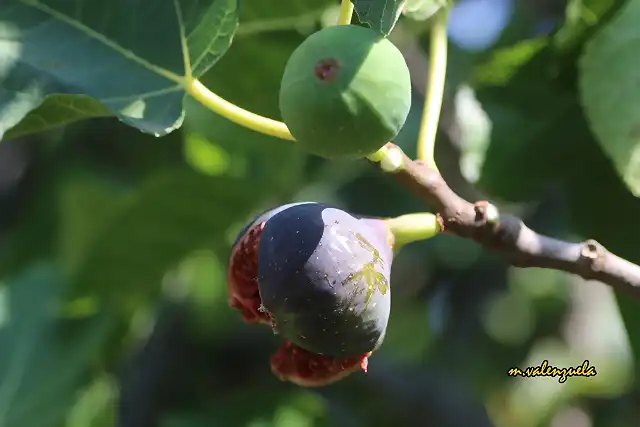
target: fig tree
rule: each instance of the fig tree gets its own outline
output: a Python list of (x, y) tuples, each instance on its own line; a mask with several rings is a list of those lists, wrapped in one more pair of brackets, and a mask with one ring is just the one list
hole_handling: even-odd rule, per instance
[(286, 64), (280, 87), (279, 102), (282, 119), (298, 142), (300, 147), (310, 153), (327, 158), (359, 158), (373, 153), (395, 137), (405, 123), (411, 104), (411, 82), (408, 68), (402, 54), (390, 41), (372, 29), (353, 25), (338, 25), (325, 28), (311, 35), (295, 49)]
[(285, 341), (271, 359), (271, 369), (277, 377), (305, 386), (320, 386), (334, 382), (357, 370), (366, 370), (368, 358), (381, 344), (385, 335), (390, 309), (390, 287), (389, 278), (392, 259), (392, 250), (389, 232), (382, 221), (370, 218), (360, 219), (338, 208), (318, 203), (307, 202), (287, 205), (265, 212), (250, 222), (234, 245), (228, 273), (229, 283), (230, 305), (239, 309), (246, 322), (269, 324)]

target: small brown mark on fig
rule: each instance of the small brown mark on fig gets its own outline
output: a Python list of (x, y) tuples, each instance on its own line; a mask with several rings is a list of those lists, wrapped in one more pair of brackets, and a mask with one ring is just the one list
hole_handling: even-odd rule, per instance
[(314, 69), (314, 74), (319, 80), (324, 81), (331, 81), (336, 77), (338, 72), (340, 68), (340, 64), (337, 59), (333, 58), (325, 58), (317, 62)]

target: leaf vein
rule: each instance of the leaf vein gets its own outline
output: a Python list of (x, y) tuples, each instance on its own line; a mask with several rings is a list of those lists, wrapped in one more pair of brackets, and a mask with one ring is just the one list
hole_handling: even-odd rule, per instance
[(103, 44), (128, 59), (149, 70), (170, 80), (180, 84), (184, 83), (184, 77), (151, 63), (129, 50), (110, 40), (103, 35), (80, 22), (36, 0), (19, 0), (24, 4), (35, 8), (57, 20), (62, 22), (85, 34), (87, 36)]

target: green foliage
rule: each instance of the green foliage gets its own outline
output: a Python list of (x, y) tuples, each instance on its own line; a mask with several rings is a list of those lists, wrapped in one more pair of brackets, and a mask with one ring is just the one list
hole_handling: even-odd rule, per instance
[[(231, 176), (243, 179), (248, 189), (253, 188), (258, 197), (260, 190), (251, 183), (261, 182), (264, 188), (277, 194), (289, 192), (300, 178), (305, 159), (304, 154), (279, 139), (248, 130), (210, 111), (195, 101), (186, 102), (185, 134), (185, 148), (192, 164), (199, 164), (198, 169), (203, 172), (202, 160), (205, 156), (214, 157), (225, 164), (219, 167)], [(279, 116), (278, 97), (282, 72), (290, 54), (304, 38), (295, 31), (283, 31), (251, 37), (237, 39), (232, 50), (218, 63), (215, 69), (205, 75), (202, 81), (216, 93), (244, 108), (268, 117)], [(266, 49), (271, 53), (267, 57), (262, 54)], [(245, 67), (250, 62), (253, 66)]]
[[(78, 100), (67, 97), (58, 97), (30, 116), (30, 131), (42, 131), (51, 126), (105, 114), (105, 108), (124, 122), (160, 137), (180, 126), (183, 119), (182, 103), (185, 93), (182, 87), (185, 75), (201, 76), (225, 53), (230, 44), (238, 24), (237, 0), (210, 0), (197, 2), (149, 0), (137, 3), (134, 13), (128, 3), (111, 1), (70, 3), (63, 0), (8, 0), (0, 10), (0, 20), (5, 22), (6, 38), (12, 42), (4, 45), (6, 67), (0, 99), (0, 131), (4, 132), (20, 123), (27, 114), (41, 105), (49, 94), (84, 95), (99, 101), (103, 107), (82, 97)], [(79, 102), (81, 107), (65, 114), (52, 107), (63, 106)], [(61, 46), (75, 46), (75, 49), (61, 49)]]
[[(606, 98), (624, 89), (624, 77), (611, 78), (610, 74), (620, 61), (620, 56), (594, 59), (593, 65), (600, 71), (585, 69), (585, 56), (593, 55), (593, 44), (603, 36), (597, 31), (588, 43), (578, 71), (570, 61), (576, 61), (575, 55), (560, 54), (550, 44), (541, 49), (505, 80), (501, 78), (494, 81), (478, 80), (487, 84), (478, 91), (478, 96), (493, 123), (490, 143), (485, 148), (482, 171), (478, 184), (493, 196), (504, 200), (521, 202), (534, 199), (554, 188), (562, 188), (573, 231), (582, 236), (596, 239), (614, 252), (636, 263), (640, 261), (640, 253), (635, 243), (640, 236), (635, 225), (640, 214), (640, 200), (636, 198), (632, 185), (623, 174), (631, 170), (633, 159), (627, 150), (624, 165), (610, 161), (611, 151), (621, 141), (614, 138), (620, 133), (609, 133), (606, 137), (590, 132), (590, 127), (597, 127), (606, 116), (610, 121), (624, 120), (625, 114), (637, 104), (631, 101), (610, 98), (617, 111), (611, 103), (607, 111), (594, 103), (581, 108), (580, 97), (586, 93), (599, 93)], [(640, 346), (636, 302), (625, 295), (617, 296), (635, 354), (639, 354)], [(498, 62), (493, 59), (481, 69), (483, 74), (500, 75), (501, 71), (490, 72), (493, 67), (503, 66), (503, 72), (514, 69), (511, 61)], [(605, 35), (608, 28), (614, 28), (620, 18), (599, 22)], [(592, 83), (593, 87), (587, 88), (583, 85), (589, 75), (600, 78)], [(632, 68), (622, 66), (620, 70), (632, 78)], [(617, 206), (617, 209), (598, 209), (597, 206)], [(601, 46), (615, 49), (615, 42), (612, 46), (602, 42)], [(598, 114), (590, 113), (590, 108), (600, 109)], [(597, 10), (603, 13), (612, 10), (603, 7)], [(626, 95), (631, 96), (632, 90), (626, 90)], [(580, 77), (580, 87), (574, 82)]]
[(69, 124), (82, 119), (87, 119), (101, 117), (107, 117), (112, 115), (111, 111), (98, 101), (85, 95), (71, 95), (53, 94), (46, 97), (38, 107), (30, 111), (18, 124), (11, 128), (5, 133), (4, 137), (8, 139)]
[(79, 247), (75, 248), (81, 259), (75, 262), (76, 267), (70, 274), (77, 289), (87, 289), (116, 301), (122, 307), (133, 307), (159, 292), (159, 286), (165, 273), (170, 269), (176, 267), (179, 261), (191, 251), (222, 237), (236, 218), (246, 216), (258, 200), (248, 197), (246, 185), (242, 181), (221, 177), (210, 177), (186, 170), (167, 170), (150, 177), (133, 192), (123, 197), (103, 213), (103, 219), (93, 218), (100, 223), (87, 241), (78, 241)]
[(289, 22), (294, 24), (300, 20), (312, 16), (317, 17), (330, 5), (335, 3), (330, 0), (284, 0), (279, 3), (279, 7), (274, 7), (271, 4), (263, 2), (249, 2), (242, 4), (240, 16), (241, 20), (241, 26), (250, 26), (254, 24), (263, 26)]
[[(478, 90), (478, 98), (492, 121), (491, 143), (486, 147), (479, 185), (495, 197), (511, 201), (524, 201), (537, 197), (546, 186), (556, 181), (573, 165), (567, 165), (564, 157), (560, 155), (549, 156), (549, 152), (554, 151), (569, 154), (577, 124), (575, 118), (576, 104), (575, 97), (558, 83), (546, 79), (549, 68), (555, 61), (548, 47), (523, 64), (503, 85), (487, 85)], [(511, 65), (505, 62), (502, 69), (507, 70), (512, 69)]]
[(637, 51), (640, 47), (640, 29), (637, 24), (640, 14), (640, 3), (631, 1), (586, 44), (580, 63), (580, 79), (581, 99), (591, 126), (603, 149), (610, 157), (621, 177), (634, 195), (640, 196), (640, 125), (638, 118), (640, 111), (640, 79), (636, 72)]
[(115, 409), (117, 393), (117, 386), (108, 376), (99, 376), (96, 380), (83, 390), (78, 400), (69, 413), (66, 422), (66, 427), (101, 427), (115, 424)]
[(108, 329), (109, 318), (100, 313), (77, 319), (61, 319), (57, 312), (60, 295), (65, 287), (65, 280), (54, 267), (47, 265), (35, 265), (27, 271), (0, 287), (0, 346), (3, 350), (0, 356), (0, 418), (3, 426), (54, 425), (64, 418), (73, 403), (75, 391), (87, 382), (91, 362)]
[[(637, 300), (553, 270), (515, 269), (470, 241), (447, 235), (404, 247), (394, 259), (392, 313), (384, 344), (371, 360), (368, 375), (357, 374), (318, 392), (279, 382), (269, 371), (269, 357), (280, 342), (266, 327), (248, 328), (227, 305), (226, 266), (231, 242), (244, 222), (258, 211), (286, 202), (312, 200), (336, 203), (356, 213), (384, 217), (426, 209), (404, 189), (361, 161), (326, 161), (296, 149), (294, 143), (250, 131), (184, 96), (190, 74), (227, 101), (266, 117), (281, 120), (278, 99), (284, 66), (295, 48), (337, 12), (338, 1), (141, 0), (137, 1), (0, 0), (0, 357), (0, 426), (5, 427), (159, 427), (242, 426), (246, 427), (413, 426), (535, 427), (562, 423), (557, 417), (583, 410), (594, 427), (629, 427), (637, 425), (637, 391), (640, 386), (640, 313)], [(524, 1), (497, 42), (474, 54), (450, 41), (447, 95), (436, 152), (439, 168), (453, 189), (468, 199), (486, 198), (520, 215), (536, 231), (574, 241), (592, 237), (631, 262), (640, 263), (640, 190), (637, 153), (639, 99), (636, 65), (640, 10), (637, 0), (570, 0), (552, 34), (531, 36), (542, 2)], [(358, 22), (385, 35), (404, 53), (413, 75), (411, 111), (395, 142), (413, 156), (424, 102), (422, 57), (428, 53), (429, 20), (446, 0), (353, 0)], [(506, 377), (508, 367), (536, 364), (546, 357), (577, 366), (587, 357), (599, 372), (596, 380), (568, 379), (569, 386)], [(24, 159), (11, 152), (13, 146), (27, 147)], [(474, 109), (462, 98), (472, 91)], [(168, 298), (181, 310), (166, 310)]]
[(554, 36), (556, 43), (563, 48), (568, 48), (575, 47), (581, 40), (588, 29), (598, 24), (603, 15), (610, 11), (615, 9), (624, 3), (624, 1), (612, 0), (570, 0), (566, 6), (565, 23)]

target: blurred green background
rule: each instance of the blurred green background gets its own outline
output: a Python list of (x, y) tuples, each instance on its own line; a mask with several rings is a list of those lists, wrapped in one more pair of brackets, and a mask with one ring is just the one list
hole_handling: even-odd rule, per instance
[[(372, 358), (368, 374), (357, 373), (334, 385), (310, 390), (281, 382), (270, 373), (268, 359), (280, 341), (266, 328), (245, 326), (226, 301), (226, 263), (235, 234), (257, 212), (286, 202), (310, 200), (333, 203), (362, 215), (390, 216), (428, 209), (365, 161), (326, 161), (300, 153), (293, 144), (244, 130), (193, 102), (188, 102), (184, 127), (163, 138), (153, 138), (105, 116), (43, 133), (18, 137), (0, 143), (0, 427), (533, 427), (633, 427), (640, 422), (640, 311), (637, 303), (603, 285), (554, 271), (511, 268), (505, 260), (462, 239), (445, 235), (405, 247), (394, 260), (392, 313), (385, 343)], [(471, 200), (488, 199), (523, 218), (536, 231), (565, 239), (595, 238), (621, 256), (640, 263), (640, 202), (630, 193), (593, 137), (578, 101), (576, 63), (586, 41), (626, 2), (611, 0), (459, 0), (451, 13), (448, 79), (436, 155), (440, 169), (456, 192)], [(336, 20), (337, 1), (280, 1), (265, 7), (247, 1), (231, 50), (201, 81), (221, 96), (251, 111), (278, 119), (277, 96), (281, 72), (290, 53), (308, 34)], [(413, 106), (407, 124), (395, 142), (414, 157), (428, 66), (428, 22), (419, 15), (426, 2), (415, 0), (390, 37), (405, 55), (414, 83)], [(578, 366), (587, 358), (597, 371), (595, 378), (571, 378), (561, 385), (556, 378), (511, 378), (509, 368), (539, 365), (545, 359), (557, 367)]]

